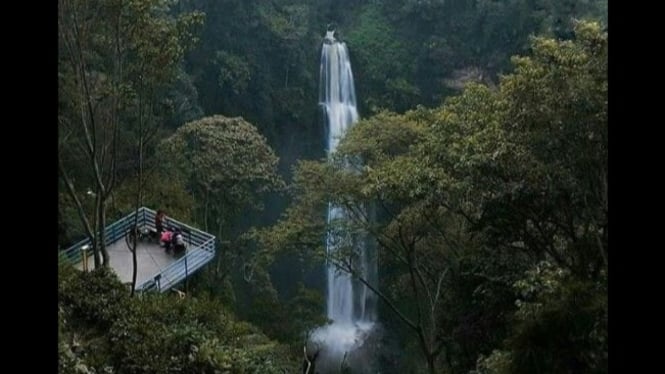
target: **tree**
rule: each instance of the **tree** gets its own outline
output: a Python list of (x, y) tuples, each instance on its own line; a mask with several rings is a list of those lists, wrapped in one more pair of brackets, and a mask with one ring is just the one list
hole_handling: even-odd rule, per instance
[(130, 298), (125, 287), (109, 269), (104, 268), (86, 272), (78, 272), (68, 263), (59, 268), (58, 276), (59, 368), (64, 373), (87, 371), (94, 372), (147, 373), (168, 373), (172, 372), (201, 373), (225, 372), (230, 373), (296, 373), (300, 355), (289, 354), (288, 347), (269, 339), (254, 326), (239, 320), (221, 302), (205, 297), (190, 297), (182, 299), (171, 293), (147, 294), (140, 298)]
[(507, 137), (506, 147), (497, 151), (493, 161), (484, 164), (474, 183), (485, 187), (487, 198), (483, 214), (477, 224), (485, 229), (495, 244), (516, 247), (533, 255), (537, 260), (548, 259), (582, 277), (596, 278), (601, 270), (607, 269), (607, 34), (602, 31), (599, 24), (582, 22), (576, 26), (575, 41), (560, 41), (544, 38), (533, 39), (533, 56), (514, 58), (516, 72), (502, 79), (501, 92), (503, 116), (501, 126)]
[(534, 38), (532, 56), (513, 59), (517, 70), (502, 80), (500, 92), (504, 116), (501, 126), (510, 140), (505, 152), (498, 152), (494, 162), (485, 164), (476, 182), (485, 186), (486, 198), (477, 228), (483, 231), (492, 246), (530, 257), (529, 268), (515, 284), (518, 306), (508, 339), (492, 358), (499, 365), (507, 365), (511, 372), (555, 372), (570, 371), (607, 372), (607, 274), (608, 270), (607, 129), (607, 34), (598, 23), (578, 22), (574, 29), (574, 39), (569, 41)]
[[(94, 59), (99, 57), (100, 50), (95, 50), (95, 40), (92, 29), (102, 29), (99, 24), (95, 25), (101, 18), (112, 19), (111, 17), (93, 17), (104, 10), (113, 15), (113, 8), (107, 9), (97, 2), (61, 1), (59, 3), (59, 75), (60, 107), (58, 120), (60, 129), (59, 148), (64, 150), (79, 145), (69, 157), (84, 164), (92, 175), (88, 180), (89, 186), (74, 186), (75, 177), (70, 177), (65, 166), (67, 154), (59, 154), (59, 167), (60, 175), (70, 197), (77, 207), (78, 213), (93, 247), (95, 267), (108, 264), (108, 254), (105, 249), (104, 236), (104, 220), (105, 202), (114, 186), (116, 173), (116, 155), (118, 148), (116, 137), (118, 128), (117, 113), (117, 100), (108, 100), (102, 108), (98, 107), (98, 102), (109, 97), (104, 94), (110, 91), (107, 75), (98, 73), (99, 67), (94, 66)], [(94, 192), (88, 188), (89, 193), (95, 199), (91, 223), (76, 188), (85, 188), (94, 185)], [(112, 49), (112, 43), (106, 43), (105, 48)], [(99, 257), (101, 251), (103, 262)]]
[[(254, 126), (239, 117), (232, 118), (216, 115), (188, 123), (177, 130), (174, 135), (164, 140), (160, 146), (165, 176), (172, 180), (182, 182), (197, 203), (194, 210), (195, 220), (201, 224), (206, 231), (214, 232), (220, 241), (233, 241), (242, 228), (242, 219), (246, 210), (262, 209), (262, 198), (266, 193), (283, 188), (283, 182), (276, 171), (278, 159)], [(220, 266), (230, 253), (219, 254), (216, 273), (220, 276)], [(220, 277), (225, 278), (228, 269)]]
[[(168, 15), (168, 2), (161, 0), (144, 0), (138, 1), (120, 0), (109, 2), (94, 1), (60, 0), (59, 5), (59, 150), (59, 169), (62, 183), (75, 206), (93, 247), (95, 266), (108, 266), (109, 259), (106, 251), (104, 234), (108, 201), (120, 180), (132, 174), (134, 164), (140, 170), (148, 133), (155, 134), (157, 106), (166, 88), (173, 81), (184, 52), (184, 45), (192, 39), (189, 28), (200, 19), (200, 14), (184, 14), (175, 19)], [(129, 139), (139, 139), (135, 155)], [(88, 195), (94, 197), (94, 205), (86, 203), (86, 189)]]
[[(325, 253), (321, 239), (326, 231), (333, 232), (344, 231), (358, 237), (367, 236), (377, 245), (382, 269), (391, 269), (380, 280), (381, 288), (358, 276), (360, 272), (354, 259), (357, 254), (353, 244), (341, 243), (336, 256), (327, 258), (342, 270), (350, 273), (372, 290), (413, 334), (431, 372), (436, 372), (436, 360), (448, 343), (437, 327), (445, 281), (454, 261), (456, 253), (473, 244), (468, 238), (460, 237), (460, 232), (464, 227), (463, 218), (450, 209), (437, 205), (429, 192), (432, 178), (410, 151), (424, 141), (430, 113), (424, 110), (416, 110), (401, 116), (388, 113), (383, 113), (359, 123), (348, 133), (331, 162), (301, 162), (295, 172), (295, 206), (288, 211), (282, 222), (259, 236), (262, 245), (270, 250), (315, 250)], [(325, 213), (328, 202), (344, 208), (348, 213), (348, 220), (325, 223)], [(314, 232), (304, 237), (294, 233), (302, 232), (302, 224)], [(355, 162), (356, 169), (349, 169), (350, 160), (362, 160), (362, 166)]]
[[(549, 366), (553, 371), (602, 370), (606, 364), (606, 340), (607, 201), (607, 35), (597, 23), (580, 22), (576, 26), (573, 40), (564, 41), (541, 37), (533, 39), (531, 56), (513, 58), (515, 72), (502, 78), (498, 91), (492, 91), (482, 86), (470, 86), (461, 96), (448, 100), (424, 147), (422, 156), (425, 161), (448, 172), (458, 186), (464, 186), (475, 201), (469, 206), (459, 205), (460, 211), (470, 218), (471, 232), (482, 238), (482, 244), (493, 257), (510, 259), (512, 269), (470, 258), (473, 278), (487, 279), (473, 293), (474, 299), (493, 288), (513, 297), (520, 307), (516, 308), (507, 304), (486, 315), (514, 314), (514, 322), (506, 332), (505, 351), (498, 351), (495, 359), (510, 357), (511, 372), (532, 372)], [(554, 282), (548, 272), (536, 272), (542, 261), (553, 264), (555, 270), (567, 275)], [(531, 289), (540, 290), (539, 284), (555, 284), (555, 289), (523, 293), (526, 283)], [(562, 349), (541, 344), (544, 336)]]
[(341, 30), (343, 40), (348, 43), (360, 105), (360, 109), (373, 113), (389, 108), (394, 111), (402, 112), (414, 105), (420, 95), (420, 91), (412, 82), (413, 63), (411, 58), (413, 46), (398, 37), (396, 31), (389, 22), (380, 4), (367, 4), (361, 8), (357, 24), (345, 33)]
[[(534, 38), (532, 56), (515, 58), (516, 71), (502, 80), (498, 90), (475, 84), (434, 110), (419, 109), (400, 115), (384, 113), (358, 123), (343, 139), (332, 162), (300, 162), (294, 177), (294, 204), (279, 223), (257, 237), (266, 251), (324, 251), (322, 238), (326, 231), (342, 230), (370, 237), (377, 245), (382, 272), (379, 287), (358, 279), (372, 289), (415, 339), (432, 373), (445, 363), (450, 371), (468, 371), (481, 351), (493, 347), (458, 332), (473, 321), (476, 335), (483, 326), (494, 327), (499, 334), (487, 337), (492, 344), (500, 345), (503, 339), (513, 334), (506, 346), (514, 350), (515, 365), (524, 365), (521, 348), (534, 343), (542, 326), (563, 320), (536, 313), (511, 329), (500, 328), (516, 310), (513, 301), (520, 299), (520, 283), (543, 260), (550, 261), (573, 277), (551, 296), (546, 292), (541, 299), (563, 316), (572, 312), (586, 323), (574, 332), (576, 337), (591, 333), (603, 337), (604, 310), (603, 297), (593, 302), (591, 311), (556, 309), (556, 300), (565, 300), (565, 308), (575, 308), (571, 301), (593, 290), (604, 290), (607, 250), (606, 159), (607, 68), (606, 37), (598, 24), (579, 23), (574, 41)], [(357, 277), (359, 273), (353, 261), (354, 249), (351, 245), (329, 260)], [(327, 224), (323, 214), (329, 201), (350, 211), (349, 220)], [(602, 347), (574, 363), (602, 368)], [(555, 367), (572, 369), (559, 357), (540, 355), (543, 360), (561, 360)], [(567, 343), (585, 345), (589, 339)], [(566, 342), (565, 333), (558, 337)]]

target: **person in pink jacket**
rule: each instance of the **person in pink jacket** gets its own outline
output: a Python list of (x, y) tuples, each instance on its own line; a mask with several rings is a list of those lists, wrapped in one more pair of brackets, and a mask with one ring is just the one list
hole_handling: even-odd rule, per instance
[(162, 232), (160, 239), (161, 244), (167, 251), (170, 246), (173, 233), (172, 231), (166, 230)]

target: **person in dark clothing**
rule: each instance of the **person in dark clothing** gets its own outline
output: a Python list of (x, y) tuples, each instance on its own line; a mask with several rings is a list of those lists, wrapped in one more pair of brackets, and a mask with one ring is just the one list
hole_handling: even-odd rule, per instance
[(155, 227), (158, 237), (164, 230), (164, 223), (166, 214), (162, 209), (158, 210), (155, 216)]
[(186, 249), (185, 241), (184, 240), (182, 230), (178, 228), (174, 228), (173, 233), (173, 237), (172, 235), (170, 250), (171, 248), (173, 252), (176, 256), (177, 255), (184, 253)]

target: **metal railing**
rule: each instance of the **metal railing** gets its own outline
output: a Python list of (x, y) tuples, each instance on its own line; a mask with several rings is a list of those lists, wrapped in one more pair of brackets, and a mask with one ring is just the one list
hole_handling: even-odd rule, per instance
[(161, 292), (167, 291), (172, 287), (180, 282), (200, 268), (208, 262), (213, 259), (215, 253), (201, 248), (195, 248), (187, 251), (187, 254), (165, 268), (151, 278), (136, 287), (136, 289), (145, 291), (154, 290)]
[[(137, 290), (145, 290), (156, 289), (163, 293), (210, 261), (215, 256), (215, 237), (210, 234), (169, 217), (164, 222), (164, 228), (174, 227), (180, 229), (187, 244), (186, 254), (157, 273), (153, 276), (136, 287)], [(154, 224), (156, 211), (142, 206), (138, 211), (133, 212), (107, 226), (104, 233), (106, 246), (111, 245), (119, 240), (124, 239), (127, 234), (134, 226), (136, 214), (138, 214), (138, 226), (140, 230), (148, 229), (155, 230)], [(61, 252), (60, 256), (74, 264), (82, 263), (84, 255), (86, 259), (93, 255), (90, 238), (80, 241)]]
[[(138, 213), (135, 211), (107, 226), (104, 232), (105, 244), (108, 246), (125, 237), (128, 231), (133, 227), (135, 216)], [(76, 264), (82, 261), (83, 254), (84, 256), (89, 257), (93, 255), (93, 251), (90, 238), (87, 238), (82, 240), (62, 251), (62, 255), (73, 264)], [(146, 225), (145, 218), (145, 212), (148, 208), (143, 207), (138, 210), (139, 217), (138, 226), (140, 228)], [(151, 224), (154, 228), (154, 223)]]

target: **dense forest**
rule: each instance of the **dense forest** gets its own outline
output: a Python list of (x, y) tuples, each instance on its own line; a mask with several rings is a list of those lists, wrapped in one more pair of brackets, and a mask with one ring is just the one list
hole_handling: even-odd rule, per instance
[[(607, 1), (601, 0), (58, 0), (58, 252), (83, 239), (90, 239), (95, 268), (82, 273), (61, 258), (58, 265), (59, 372), (66, 373), (313, 373), (311, 352), (303, 351), (313, 329), (326, 324), (326, 263), (336, 259), (339, 270), (359, 277), (352, 253), (341, 251), (337, 259), (327, 257), (325, 234), (340, 228), (325, 218), (331, 202), (351, 212), (343, 227), (371, 242), (378, 255), (378, 282), (372, 286), (382, 333), (365, 345), (370, 371), (348, 360), (335, 373), (603, 373), (608, 371), (607, 292), (608, 277), (607, 122)], [(112, 272), (103, 228), (142, 206), (168, 211), (168, 215), (217, 236), (215, 259), (188, 279), (187, 293), (136, 293)], [(332, 157), (326, 157), (326, 131), (319, 103), (321, 46), (329, 28), (348, 46), (361, 121), (349, 130)]]

